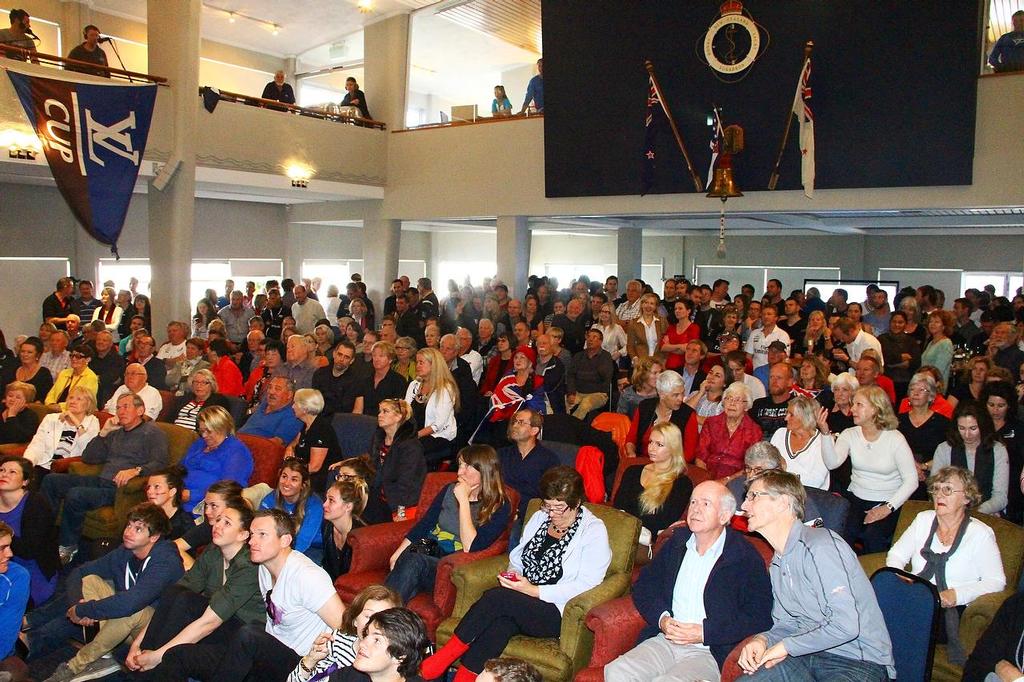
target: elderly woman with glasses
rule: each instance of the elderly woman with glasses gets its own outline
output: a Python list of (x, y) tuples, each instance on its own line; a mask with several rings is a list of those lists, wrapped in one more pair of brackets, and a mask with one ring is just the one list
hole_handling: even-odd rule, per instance
[(497, 577), (498, 586), (487, 591), (472, 606), (456, 627), (453, 635), (441, 649), (423, 663), (422, 678), (429, 679), (440, 678), (456, 659), (462, 658), (456, 679), (471, 679), (482, 671), (486, 661), (499, 655), (514, 635), (557, 639), (560, 633), (562, 613), (568, 601), (601, 583), (612, 557), (606, 526), (582, 504), (584, 492), (582, 476), (572, 467), (558, 466), (548, 470), (539, 482), (543, 507), (527, 521), (520, 542), (510, 553), (508, 569)]
[(93, 354), (92, 348), (82, 343), (70, 353), (70, 360), (71, 366), (58, 372), (53, 384), (44, 401), (45, 405), (56, 405), (63, 409), (65, 405), (70, 389), (76, 386), (81, 386), (91, 391), (95, 397), (99, 386), (99, 377), (88, 367)]
[(208, 369), (199, 369), (193, 373), (190, 383), (191, 391), (177, 398), (171, 410), (171, 422), (189, 430), (196, 430), (198, 414), (204, 407), (219, 406), (229, 411), (230, 404), (225, 396), (218, 392), (219, 384), (213, 373)]
[(391, 368), (408, 382), (416, 378), (415, 355), (418, 349), (415, 340), (411, 337), (404, 336), (396, 339), (394, 345), (394, 349), (396, 357)]
[(253, 457), (247, 446), (235, 436), (235, 425), (227, 410), (219, 406), (209, 406), (200, 411), (197, 420), (197, 429), (201, 437), (193, 442), (182, 461), (187, 473), (184, 483), (183, 500), (190, 503), (185, 507), (191, 509), (203, 499), (208, 488), (217, 481), (232, 480), (244, 487), (248, 485), (254, 466)]
[(749, 446), (761, 440), (763, 435), (762, 428), (747, 414), (753, 403), (751, 391), (744, 383), (736, 381), (732, 383), (725, 391), (722, 399), (723, 409), (722, 413), (706, 419), (700, 432), (697, 451), (697, 465), (708, 470), (710, 476), (726, 485), (743, 475), (744, 454)]
[(982, 595), (1002, 591), (1006, 585), (1004, 570), (994, 532), (988, 525), (970, 516), (969, 511), (978, 507), (983, 498), (975, 477), (965, 468), (949, 466), (937, 470), (928, 480), (928, 491), (933, 501), (934, 510), (920, 512), (888, 552), (886, 562), (887, 566), (904, 569), (909, 562), (912, 572), (936, 585), (944, 612), (944, 633), (949, 643), (949, 657), (952, 662), (962, 665), (967, 659), (958, 639), (960, 612), (957, 607), (966, 606)]

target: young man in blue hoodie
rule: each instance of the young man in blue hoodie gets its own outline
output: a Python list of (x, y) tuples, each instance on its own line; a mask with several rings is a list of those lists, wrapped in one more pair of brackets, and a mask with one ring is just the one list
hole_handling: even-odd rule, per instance
[(180, 579), (184, 572), (181, 559), (175, 545), (167, 537), (170, 531), (169, 521), (161, 509), (150, 502), (138, 504), (129, 512), (121, 546), (105, 555), (72, 571), (67, 580), (67, 593), (66, 610), (38, 629), (29, 633), (30, 657), (37, 657), (62, 644), (82, 626), (100, 625), (94, 639), (83, 647), (72, 659), (60, 665), (47, 682), (66, 682), (74, 678), (95, 679), (119, 670), (120, 666), (112, 659), (101, 658), (131, 636), (135, 636), (148, 624), (155, 603), (165, 588)]

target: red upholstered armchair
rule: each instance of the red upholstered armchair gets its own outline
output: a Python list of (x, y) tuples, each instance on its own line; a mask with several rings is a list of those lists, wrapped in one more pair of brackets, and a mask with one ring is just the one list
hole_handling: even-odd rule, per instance
[[(625, 596), (602, 604), (592, 609), (586, 616), (585, 624), (594, 634), (594, 645), (588, 666), (575, 675), (575, 682), (603, 682), (603, 668), (614, 659), (631, 649), (645, 626), (645, 622), (635, 607), (631, 597)], [(722, 682), (731, 682), (743, 674), (736, 662), (743, 642), (730, 653), (723, 671)], [(768, 565), (774, 552), (769, 544), (758, 535), (746, 535), (747, 540), (751, 542)], [(676, 528), (685, 526), (685, 521), (681, 521), (660, 534), (655, 546), (656, 553)]]
[[(344, 603), (349, 604), (361, 590), (369, 585), (383, 583), (389, 571), (389, 559), (416, 521), (402, 521), (375, 525), (354, 530), (350, 533), (348, 541), (354, 551), (350, 571), (336, 580), (335, 586)], [(486, 550), (468, 553), (460, 552), (447, 556), (439, 562), (433, 593), (420, 593), (406, 605), (422, 617), (426, 625), (428, 635), (433, 641), (437, 625), (451, 615), (455, 605), (456, 591), (451, 581), (451, 574), (455, 567), (481, 558), (499, 555), (507, 551), (509, 528)], [(444, 486), (456, 480), (455, 472), (436, 472), (427, 475), (419, 501), (419, 509), (426, 510)], [(512, 509), (518, 507), (518, 493), (508, 488)]]
[(248, 484), (251, 486), (260, 483), (265, 483), (272, 488), (276, 487), (278, 479), (278, 472), (284, 458), (285, 447), (280, 442), (263, 437), (240, 433), (236, 436), (249, 448), (254, 460), (254, 468)]

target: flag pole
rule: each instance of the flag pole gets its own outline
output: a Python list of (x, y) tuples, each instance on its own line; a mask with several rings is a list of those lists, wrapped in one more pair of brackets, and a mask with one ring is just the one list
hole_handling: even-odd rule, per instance
[(646, 60), (645, 65), (650, 77), (677, 144), (682, 153), (688, 169), (694, 183), (695, 189), (698, 193), (704, 192), (702, 180), (694, 167), (686, 148), (683, 140), (661, 90), (660, 85), (654, 72), (653, 64), (650, 60)]
[[(768, 190), (775, 190), (779, 177), (782, 159), (788, 140), (794, 114), (793, 107), (793, 103), (791, 103), (786, 115), (786, 122), (782, 139), (774, 165), (770, 177), (768, 185)], [(800, 86), (800, 81), (802, 78), (808, 62), (810, 60), (814, 45), (813, 41), (806, 41), (804, 48), (804, 58), (798, 79), (798, 93)]]

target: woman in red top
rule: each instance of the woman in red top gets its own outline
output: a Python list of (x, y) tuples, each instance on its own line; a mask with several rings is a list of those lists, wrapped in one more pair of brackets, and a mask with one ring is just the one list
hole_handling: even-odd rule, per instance
[(662, 340), (660, 351), (666, 355), (666, 369), (677, 369), (684, 365), (684, 355), (687, 344), (693, 340), (699, 339), (701, 330), (698, 324), (689, 321), (692, 310), (692, 302), (687, 299), (680, 299), (674, 302), (674, 315), (678, 321), (675, 325), (669, 326)]
[(485, 397), (491, 397), (498, 382), (512, 367), (512, 347), (509, 333), (503, 333), (498, 336), (496, 344), (497, 351), (488, 363), (481, 381), (480, 392)]
[(748, 447), (762, 439), (763, 431), (747, 413), (753, 402), (749, 388), (741, 382), (734, 382), (725, 390), (722, 401), (723, 413), (706, 419), (700, 432), (696, 463), (709, 471), (711, 477), (726, 485), (733, 480), (744, 475), (744, 456)]
[(210, 363), (210, 370), (215, 376), (220, 393), (227, 396), (240, 397), (244, 390), (244, 384), (241, 372), (230, 356), (231, 352), (227, 342), (222, 339), (215, 339), (209, 343), (207, 359)]

